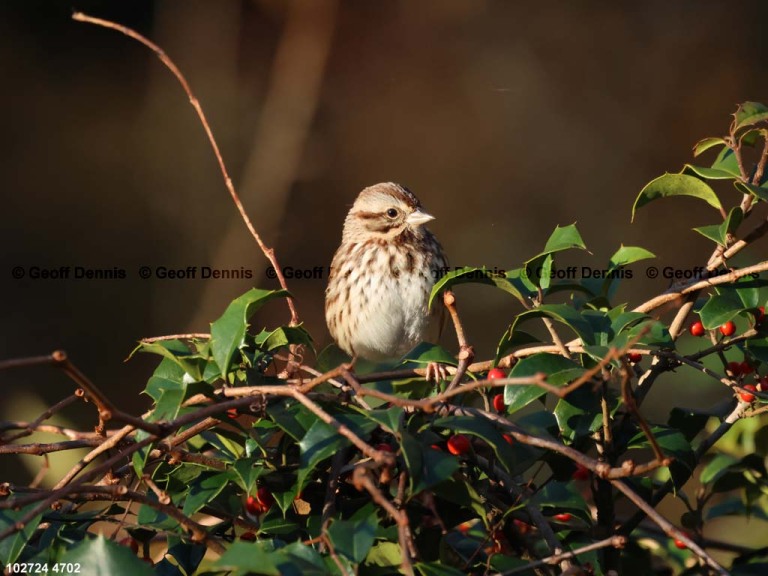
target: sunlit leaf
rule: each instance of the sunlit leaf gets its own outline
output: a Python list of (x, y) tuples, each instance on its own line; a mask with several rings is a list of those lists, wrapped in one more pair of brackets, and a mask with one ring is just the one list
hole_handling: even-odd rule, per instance
[(702, 200), (717, 209), (723, 208), (719, 199), (711, 187), (698, 178), (684, 174), (673, 174), (667, 173), (653, 180), (642, 189), (635, 201), (632, 211), (632, 220), (634, 220), (636, 210), (657, 199), (675, 196), (691, 196)]

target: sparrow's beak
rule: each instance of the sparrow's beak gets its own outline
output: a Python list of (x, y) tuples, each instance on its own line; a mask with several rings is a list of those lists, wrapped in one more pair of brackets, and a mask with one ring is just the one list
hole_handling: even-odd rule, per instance
[(420, 226), (430, 221), (435, 219), (435, 217), (431, 215), (420, 210), (416, 210), (406, 218), (406, 223), (411, 226), (416, 227)]

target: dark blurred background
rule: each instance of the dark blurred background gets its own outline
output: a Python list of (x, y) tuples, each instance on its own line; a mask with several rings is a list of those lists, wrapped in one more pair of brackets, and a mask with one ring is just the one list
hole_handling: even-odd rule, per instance
[[(765, 26), (768, 3), (753, 1), (536, 2), (435, 0), (377, 2), (241, 0), (114, 1), (2, 0), (0, 4), (0, 67), (4, 79), (1, 165), (3, 200), (0, 259), (2, 359), (44, 354), (59, 348), (124, 407), (137, 412), (148, 405), (139, 395), (157, 360), (146, 356), (123, 362), (141, 337), (206, 331), (231, 300), (253, 286), (276, 287), (265, 275), (266, 263), (233, 206), (201, 126), (178, 83), (149, 50), (118, 33), (70, 20), (74, 9), (132, 26), (163, 47), (183, 71), (205, 110), (235, 184), (254, 223), (283, 266), (300, 269), (329, 264), (340, 237), (343, 218), (360, 188), (390, 179), (410, 186), (437, 220), (432, 225), (454, 265), (516, 266), (539, 251), (555, 226), (577, 223), (592, 254), (567, 255), (560, 263), (602, 267), (620, 244), (644, 246), (658, 255), (657, 265), (682, 268), (706, 263), (711, 244), (689, 228), (718, 222), (718, 212), (691, 199), (675, 199), (644, 208), (630, 225), (631, 202), (646, 182), (691, 160), (691, 146), (700, 138), (724, 133), (737, 102), (766, 99), (768, 50)], [(461, 286), (457, 292), (468, 333), (480, 356), (488, 358), (519, 305), (506, 295), (483, 286)], [(1, 371), (5, 413), (28, 417), (70, 392), (73, 384), (49, 367)], [(329, 341), (322, 314), (324, 279), (288, 281), (302, 318), (321, 350)], [(255, 271), (253, 281), (140, 279), (139, 266), (246, 268)], [(124, 281), (13, 279), (14, 266), (117, 268), (127, 270)], [(647, 280), (639, 263), (632, 280), (623, 282), (617, 299), (636, 305), (665, 289), (668, 280)], [(288, 321), (287, 308), (275, 301), (256, 318), (257, 326), (274, 326)], [(703, 383), (689, 404), (708, 404), (726, 394), (718, 384)], [(648, 410), (667, 414), (663, 381), (649, 397)]]

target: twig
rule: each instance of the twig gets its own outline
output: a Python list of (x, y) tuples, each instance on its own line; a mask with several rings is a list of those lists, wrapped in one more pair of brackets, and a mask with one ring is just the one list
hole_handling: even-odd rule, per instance
[(446, 290), (443, 294), (443, 302), (451, 317), (454, 327), (459, 345), (458, 364), (456, 371), (450, 383), (446, 388), (446, 392), (454, 389), (461, 381), (474, 357), (474, 350), (472, 346), (468, 344), (461, 321), (458, 314), (455, 296), (451, 290)]
[(628, 411), (635, 419), (648, 440), (653, 450), (655, 457), (660, 462), (670, 462), (665, 456), (645, 418), (640, 414), (630, 383), (630, 370), (624, 361), (621, 372), (621, 390), (623, 400)]
[(413, 576), (413, 570), (412, 559), (415, 555), (415, 547), (411, 537), (408, 518), (406, 513), (396, 509), (392, 503), (388, 500), (374, 483), (367, 468), (361, 465), (356, 467), (353, 472), (353, 485), (359, 490), (365, 489), (371, 496), (374, 502), (384, 509), (397, 524), (401, 550), (402, 552), (402, 568), (406, 575)]
[(547, 565), (555, 565), (563, 561), (585, 553), (590, 552), (608, 547), (619, 549), (624, 547), (627, 541), (626, 537), (614, 535), (594, 543), (580, 547), (571, 551), (559, 553), (511, 570), (501, 573), (495, 576), (506, 576), (523, 572)]
[[(695, 280), (688, 284), (670, 290), (649, 300), (632, 310), (636, 312), (647, 313), (669, 302), (702, 289), (735, 282), (739, 279), (746, 276), (759, 273), (768, 270), (768, 261), (764, 261), (757, 264), (744, 268), (733, 270), (726, 274), (703, 280)], [(768, 231), (768, 223), (766, 223), (764, 233)]]
[[(33, 421), (27, 424), (22, 430), (17, 433), (4, 438), (0, 439), (0, 443), (5, 444), (26, 436), (30, 435), (36, 431), (43, 421), (47, 420), (60, 411), (81, 398), (81, 395), (75, 393), (61, 400), (45, 411)], [(0, 430), (3, 430), (2, 425), (0, 425)]]
[(568, 349), (564, 344), (558, 334), (551, 319), (546, 317), (541, 318), (552, 338), (554, 344), (559, 350), (561, 355), (565, 357), (570, 359), (571, 357), (570, 351)]
[[(739, 402), (733, 410), (725, 417), (716, 430), (699, 444), (694, 452), (694, 467), (690, 469), (686, 468), (682, 473), (683, 477), (679, 478), (679, 482), (684, 483), (692, 476), (692, 471), (704, 455), (730, 430), (734, 423), (740, 419), (747, 408), (747, 404)], [(658, 505), (675, 487), (675, 483), (670, 479), (658, 490), (654, 493), (649, 504), (654, 507)], [(624, 534), (630, 534), (640, 523), (647, 516), (644, 511), (640, 510), (621, 526), (620, 532)]]
[(157, 342), (173, 340), (209, 340), (211, 336), (207, 333), (189, 333), (185, 334), (178, 334), (141, 338), (140, 343), (149, 344)]
[(729, 576), (729, 573), (704, 550), (686, 534), (677, 528), (660, 514), (649, 504), (638, 495), (622, 480), (612, 480), (611, 483), (641, 510), (669, 536), (681, 541), (710, 567), (723, 576)]
[[(171, 72), (176, 78), (187, 95), (198, 116), (212, 148), (224, 180), (225, 185), (240, 215), (249, 231), (261, 250), (274, 268), (279, 283), (282, 289), (287, 290), (287, 285), (273, 249), (266, 246), (257, 232), (245, 210), (228, 173), (217, 143), (200, 104), (192, 92), (187, 80), (175, 64), (160, 47), (132, 29), (108, 20), (92, 17), (80, 12), (75, 12), (72, 16), (73, 20), (88, 23), (115, 30), (139, 42), (149, 48)], [(293, 298), (289, 296), (286, 299), (291, 316), (290, 325), (298, 325), (300, 321), (294, 303)]]

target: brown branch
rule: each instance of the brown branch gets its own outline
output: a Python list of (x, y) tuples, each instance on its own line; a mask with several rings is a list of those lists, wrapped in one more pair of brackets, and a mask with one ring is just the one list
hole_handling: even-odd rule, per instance
[[(4, 438), (0, 439), (0, 443), (5, 444), (30, 435), (36, 431), (43, 421), (50, 419), (54, 415), (82, 397), (75, 393), (61, 400), (45, 411), (33, 421), (28, 423), (25, 427), (17, 433)], [(0, 425), (0, 430), (3, 430), (2, 425)]]
[[(510, 494), (515, 497), (515, 501), (519, 502), (523, 502), (523, 506), (528, 514), (532, 522), (538, 529), (552, 554), (556, 555), (561, 553), (564, 548), (554, 532), (550, 524), (539, 508), (530, 501), (530, 493), (526, 494), (523, 488), (519, 487), (519, 482), (517, 482), (498, 466), (493, 465), (486, 459), (480, 456), (475, 456), (475, 460), (481, 469), (491, 476), (499, 479), (503, 487), (507, 489)], [(567, 571), (571, 564), (565, 558), (561, 567), (562, 571)]]
[(5, 360), (6, 361), (0, 361), (0, 370), (23, 367), (27, 367), (45, 364), (54, 364), (54, 359), (52, 354), (48, 355)]
[(353, 485), (359, 490), (365, 489), (370, 495), (374, 502), (384, 509), (387, 513), (396, 523), (398, 527), (399, 540), (402, 553), (402, 568), (406, 575), (414, 576), (412, 558), (416, 556), (415, 551), (415, 546), (412, 540), (410, 532), (409, 521), (406, 513), (395, 508), (393, 504), (387, 499), (375, 484), (371, 478), (369, 470), (364, 466), (360, 465), (355, 467), (353, 474)]
[(661, 462), (668, 462), (651, 429), (644, 417), (640, 413), (631, 388), (630, 379), (630, 372), (626, 362), (623, 362), (621, 373), (621, 387), (622, 397), (629, 414), (635, 419), (648, 440), (652, 448), (657, 461)]
[[(692, 472), (703, 456), (719, 441), (744, 414), (749, 405), (739, 402), (733, 410), (725, 417), (716, 430), (699, 444), (694, 452), (694, 466), (688, 470), (687, 466), (682, 474), (686, 477), (678, 479), (682, 486), (692, 476)], [(675, 488), (675, 483), (670, 479), (658, 490), (653, 495), (650, 502), (651, 507), (655, 507)], [(639, 525), (646, 516), (644, 511), (640, 510), (620, 527), (620, 532), (628, 535)]]
[(79, 487), (69, 493), (65, 499), (70, 500), (73, 496), (78, 495), (88, 500), (102, 500), (135, 501), (148, 506), (173, 518), (190, 533), (192, 541), (204, 544), (217, 554), (223, 554), (226, 549), (217, 541), (210, 537), (205, 527), (183, 514), (181, 510), (173, 505), (155, 500), (142, 493), (130, 490), (124, 486), (96, 486), (91, 485)]
[(139, 343), (149, 344), (163, 341), (176, 340), (193, 340), (197, 339), (202, 340), (209, 340), (211, 336), (207, 333), (188, 333), (186, 334), (176, 334), (142, 338)]
[(729, 576), (729, 573), (719, 564), (704, 550), (686, 534), (677, 528), (660, 514), (649, 504), (641, 497), (632, 490), (623, 480), (612, 480), (611, 483), (642, 511), (670, 537), (682, 541), (685, 545), (708, 565), (718, 573), (724, 576)]
[(456, 371), (450, 383), (446, 388), (446, 392), (454, 389), (461, 381), (474, 357), (474, 350), (472, 346), (468, 344), (461, 321), (460, 320), (456, 306), (456, 300), (455, 296), (451, 290), (446, 290), (443, 294), (443, 302), (451, 317), (454, 327), (459, 345), (458, 364)]
[(543, 566), (552, 565), (556, 565), (563, 561), (580, 555), (589, 552), (609, 547), (619, 549), (624, 547), (627, 541), (626, 537), (614, 535), (594, 543), (580, 547), (571, 551), (559, 553), (511, 570), (505, 571), (504, 576), (515, 574)]
[[(636, 312), (647, 313), (665, 304), (680, 298), (682, 296), (696, 292), (703, 289), (723, 284), (732, 283), (743, 277), (768, 270), (768, 261), (764, 261), (754, 265), (732, 271), (726, 274), (703, 280), (695, 280), (688, 284), (685, 284), (681, 287), (675, 287), (664, 293), (649, 300), (632, 310)], [(768, 231), (768, 222), (766, 222), (763, 234)], [(735, 247), (738, 243), (731, 247)]]
[[(139, 42), (154, 52), (155, 54), (177, 79), (190, 101), (198, 116), (212, 148), (224, 180), (225, 185), (244, 223), (261, 250), (274, 268), (278, 281), (282, 289), (287, 290), (287, 285), (280, 266), (272, 248), (266, 246), (257, 232), (244, 208), (231, 180), (218, 146), (198, 99), (193, 94), (187, 80), (175, 64), (160, 47), (129, 27), (124, 26), (111, 21), (92, 17), (80, 12), (75, 12), (72, 16), (73, 20), (88, 23), (115, 30)], [(286, 298), (291, 316), (290, 325), (298, 325), (300, 321), (292, 296)]]

